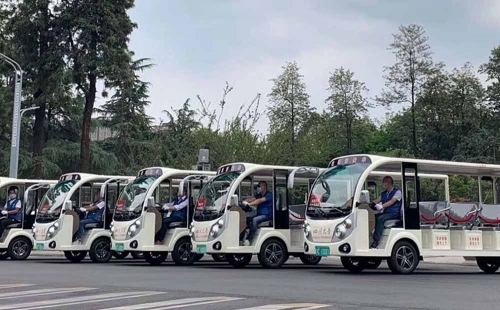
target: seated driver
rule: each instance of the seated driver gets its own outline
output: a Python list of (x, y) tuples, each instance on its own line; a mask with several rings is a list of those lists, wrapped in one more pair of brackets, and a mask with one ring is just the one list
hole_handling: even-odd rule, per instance
[[(246, 246), (250, 245), (257, 230), (259, 225), (264, 222), (273, 220), (273, 197), (272, 193), (267, 190), (268, 188), (266, 181), (260, 181), (256, 189), (256, 193), (255, 197), (246, 200), (242, 202), (244, 205), (257, 208), (257, 215), (249, 220), (249, 231), (248, 235), (246, 239), (242, 241), (242, 245)], [(244, 238), (244, 234), (242, 234), (242, 239)]]
[(9, 225), (21, 222), (22, 218), (22, 214), (21, 209), (22, 205), (21, 201), (17, 198), (18, 188), (12, 185), (8, 190), (8, 200), (5, 205), (2, 209), (1, 214), (4, 218), (0, 220), (0, 237)]
[(89, 224), (102, 224), (103, 220), (103, 216), (106, 204), (103, 198), (98, 191), (94, 202), (88, 206), (79, 208), (80, 211), (86, 214), (84, 219), (80, 220), (79, 228), (75, 236), (76, 240), (75, 240), (74, 244), (79, 245), (83, 244), (81, 238), (83, 237), (85, 226)]
[(376, 220), (375, 223), (375, 231), (373, 237), (373, 241), (370, 248), (377, 248), (383, 231), (385, 222), (391, 220), (400, 220), (401, 218), (402, 195), (401, 191), (394, 186), (394, 182), (391, 176), (387, 176), (383, 178), (382, 184), (385, 190), (381, 193), (381, 197), (375, 201), (375, 208), (381, 212), (375, 215)]
[(182, 195), (178, 193), (177, 199), (170, 203), (165, 204), (162, 208), (162, 210), (171, 212), (170, 216), (163, 219), (161, 228), (155, 237), (155, 245), (163, 245), (164, 241), (168, 228), (168, 224), (175, 222), (187, 222), (187, 207), (189, 203), (189, 199), (186, 195), (186, 190), (184, 190)]

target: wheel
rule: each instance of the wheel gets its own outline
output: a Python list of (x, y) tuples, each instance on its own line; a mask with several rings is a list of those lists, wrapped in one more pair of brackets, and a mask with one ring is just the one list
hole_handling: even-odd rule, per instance
[(127, 251), (119, 252), (113, 251), (112, 253), (113, 257), (115, 257), (117, 259), (122, 259), (126, 258), (129, 254), (129, 252)]
[(393, 247), (391, 257), (387, 259), (388, 265), (392, 272), (396, 274), (409, 274), (413, 272), (419, 263), (419, 256), (418, 252), (414, 246), (409, 242), (403, 240), (396, 243), (397, 244)]
[(168, 252), (144, 252), (143, 251), (145, 260), (151, 264), (152, 265), (159, 265), (163, 263), (166, 259), (168, 255)]
[(381, 265), (382, 259), (372, 258), (373, 259), (369, 259), (363, 262), (364, 264), (366, 269), (376, 269)]
[(204, 256), (204, 254), (197, 254), (193, 255), (195, 256), (194, 262), (199, 262)]
[(9, 258), (9, 254), (7, 249), (4, 249), (0, 250), (0, 260), (7, 260), (5, 259)]
[(110, 249), (111, 246), (110, 241), (108, 238), (99, 238), (93, 242), (90, 248), (89, 255), (92, 261), (96, 263), (104, 263), (108, 262), (111, 258), (112, 257), (112, 253)]
[(175, 245), (171, 255), (174, 262), (177, 265), (185, 266), (193, 264), (196, 258), (196, 254), (192, 252), (192, 244), (190, 238), (181, 238)]
[(262, 244), (261, 249), (258, 255), (258, 259), (260, 264), (265, 268), (278, 268), (282, 266), (286, 262), (288, 258), (288, 254), (287, 249), (285, 245), (281, 240), (277, 239), (268, 239)]
[(496, 260), (489, 260), (485, 258), (481, 258), (477, 257), (476, 260), (478, 267), (484, 272), (488, 274), (492, 274), (496, 272), (500, 267), (500, 261)]
[(25, 237), (15, 237), (9, 244), (7, 252), (8, 256), (13, 260), (24, 260), (30, 255), (32, 248), (32, 241)]
[(86, 256), (87, 255), (87, 251), (64, 251), (64, 254), (67, 259), (73, 263), (78, 263), (82, 261)]
[(213, 254), (212, 257), (214, 261), (218, 262), (222, 262), (227, 261), (226, 255), (222, 254)]
[(252, 258), (252, 254), (227, 254), (226, 257), (229, 264), (236, 268), (243, 268), (250, 263), (250, 262)]
[(350, 272), (353, 273), (359, 273), (363, 271), (366, 267), (366, 266), (363, 260), (359, 258), (353, 257), (341, 257), (341, 262), (344, 268)]
[(303, 264), (306, 265), (318, 265), (322, 258), (321, 256), (312, 255), (301, 254), (299, 257)]
[(143, 252), (139, 252), (133, 251), (132, 250), (131, 255), (134, 259), (144, 259), (145, 257)]

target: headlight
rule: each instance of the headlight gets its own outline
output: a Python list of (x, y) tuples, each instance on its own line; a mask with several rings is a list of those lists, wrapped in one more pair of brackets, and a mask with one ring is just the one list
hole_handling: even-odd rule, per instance
[(344, 239), (351, 234), (355, 227), (355, 223), (353, 222), (352, 215), (350, 215), (339, 224), (335, 227), (334, 233), (332, 238), (332, 242), (337, 242), (343, 239)]
[(140, 227), (141, 225), (141, 221), (139, 220), (138, 219), (135, 223), (136, 226)]
[[(142, 227), (142, 223), (141, 219), (137, 219), (134, 223), (129, 226), (127, 233), (128, 237), (132, 238), (133, 237), (137, 235)], [(113, 233), (114, 229), (112, 228), (111, 228)]]
[(219, 227), (223, 227), (224, 223), (223, 219), (220, 219), (218, 222)]
[(345, 235), (346, 231), (347, 231), (344, 225), (341, 225), (336, 228), (334, 234), (335, 232), (335, 237), (339, 238), (337, 239), (342, 239)]
[(129, 229), (130, 232), (135, 233), (137, 230), (137, 226), (136, 225), (132, 225)]
[(59, 224), (60, 223), (56, 222), (53, 227), (55, 227), (55, 229), (59, 228)]
[(48, 230), (49, 233), (52, 234), (55, 232), (55, 226), (51, 226)]
[(348, 218), (343, 222), (345, 227), (346, 228), (348, 229), (352, 227), (352, 220), (349, 218)]
[(112, 232), (114, 232), (114, 226), (110, 226), (111, 233)]

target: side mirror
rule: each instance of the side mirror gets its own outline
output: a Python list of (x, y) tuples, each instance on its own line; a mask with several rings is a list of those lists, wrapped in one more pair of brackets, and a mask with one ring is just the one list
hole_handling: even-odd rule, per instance
[(230, 205), (233, 206), (238, 206), (239, 202), (239, 198), (238, 195), (232, 195), (230, 201)]
[(73, 202), (71, 201), (66, 201), (64, 204), (64, 209), (67, 210), (72, 210), (73, 204)]
[(359, 202), (363, 204), (371, 202), (370, 201), (370, 195), (368, 190), (362, 190), (360, 196)]
[(147, 207), (150, 208), (151, 208), (155, 207), (155, 201), (154, 197), (149, 197), (147, 200)]

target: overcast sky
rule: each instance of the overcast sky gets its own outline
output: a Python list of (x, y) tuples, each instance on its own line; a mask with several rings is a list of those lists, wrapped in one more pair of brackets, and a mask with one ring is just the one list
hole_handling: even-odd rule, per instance
[[(166, 117), (160, 112), (171, 107), (179, 108), (186, 98), (192, 98), (193, 105), (197, 108), (196, 94), (216, 104), (220, 99), (226, 80), (235, 88), (228, 100), (227, 116), (235, 115), (241, 103), (248, 103), (259, 93), (263, 94), (262, 107), (267, 104), (266, 96), (270, 91), (272, 84), (269, 80), (278, 75), (287, 61), (296, 61), (300, 67), (310, 96), (311, 104), (321, 111), (325, 106), (326, 90), (329, 73), (342, 66), (354, 71), (356, 78), (366, 83), (370, 97), (375, 97), (383, 88), (383, 67), (394, 63), (394, 58), (387, 48), (400, 24), (417, 23), (425, 27), (435, 60), (444, 61), (448, 68), (461, 67), (467, 60), (476, 67), (487, 61), (491, 50), (500, 43), (500, 0), (348, 0), (210, 0), (136, 0), (136, 6), (130, 13), (132, 18), (138, 25), (131, 38), (130, 46), (137, 56), (150, 58), (156, 66), (143, 74), (143, 79), (150, 82), (151, 105), (146, 111), (158, 120)], [(386, 109), (378, 108), (370, 112), (373, 119), (384, 119)], [(262, 132), (267, 129), (267, 119), (263, 119), (260, 124)]]

